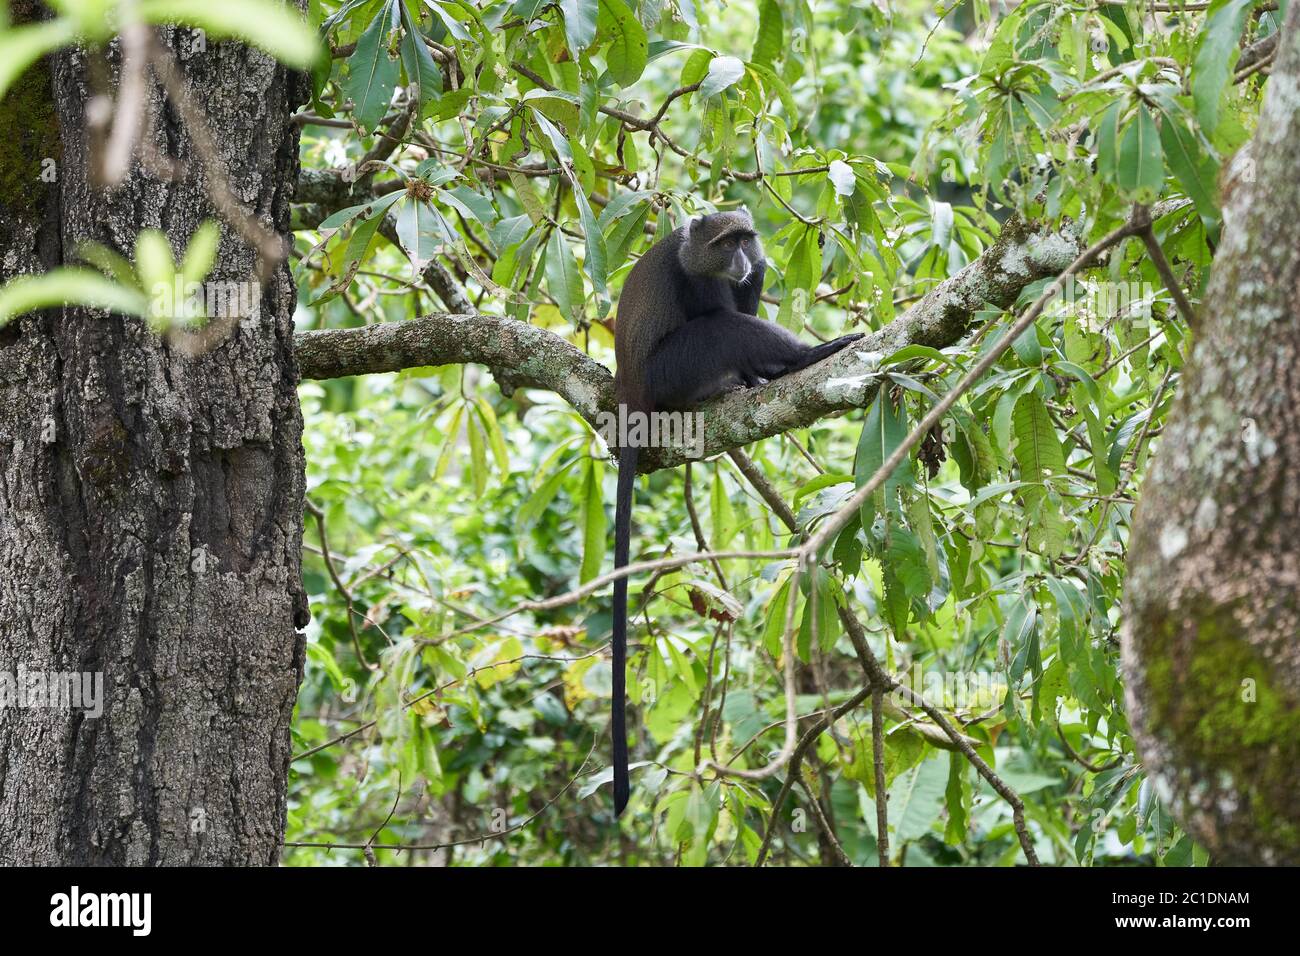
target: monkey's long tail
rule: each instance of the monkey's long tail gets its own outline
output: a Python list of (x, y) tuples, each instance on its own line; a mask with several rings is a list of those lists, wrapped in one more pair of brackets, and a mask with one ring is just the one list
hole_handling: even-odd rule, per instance
[[(628, 802), (630, 794), (626, 724), (626, 685), (627, 609), (628, 582), (626, 577), (614, 581), (612, 616), (612, 701), (611, 724), (615, 816), (620, 815)], [(628, 564), (630, 552), (630, 519), (637, 471), (638, 447), (627, 447), (620, 449), (615, 518), (615, 543), (614, 566), (616, 571)]]

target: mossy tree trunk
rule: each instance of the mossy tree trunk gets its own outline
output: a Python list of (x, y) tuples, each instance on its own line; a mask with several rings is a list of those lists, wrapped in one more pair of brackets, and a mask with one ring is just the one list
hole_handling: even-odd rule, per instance
[[(295, 288), (283, 264), (264, 287), (253, 283), (255, 306), (217, 348), (193, 357), (166, 345), (141, 322), (70, 307), (28, 316), (0, 330), (0, 675), (103, 674), (102, 716), (67, 707), (0, 707), (0, 862), (7, 864), (271, 864), (277, 860), (285, 822), (290, 720), (301, 675), (306, 607), (300, 576), (304, 466), (292, 340)], [(92, 239), (130, 257), (141, 229), (162, 229), (178, 259), (196, 226), (214, 214), (192, 136), (150, 76), (144, 129), (147, 148), (182, 165), (175, 179), (135, 162), (122, 186), (108, 193), (91, 186), (86, 121), (90, 66), (86, 53), (68, 48), (28, 75), (0, 107), (0, 281), (70, 262), (77, 243)], [(159, 28), (157, 37), (172, 50), (212, 131), (237, 199), (267, 227), (287, 235), (290, 193), (298, 171), (298, 138), (289, 116), (305, 94), (303, 78), (243, 45), (207, 42), (184, 28)], [(248, 283), (253, 273), (254, 253), (226, 227), (211, 280)], [(17, 20), (32, 16), (35, 4), (16, 0)]]
[(1181, 823), (1218, 863), (1300, 864), (1300, 510), (1300, 4), (1291, 4), (1248, 163), (1236, 163), (1237, 179), (1225, 199), (1225, 239), (1218, 250), (1194, 346), (1139, 504), (1130, 549), (1122, 636), (1129, 714), (1144, 763)]

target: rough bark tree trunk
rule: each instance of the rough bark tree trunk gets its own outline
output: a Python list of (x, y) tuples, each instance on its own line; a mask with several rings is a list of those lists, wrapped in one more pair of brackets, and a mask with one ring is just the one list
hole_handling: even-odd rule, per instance
[[(284, 835), (290, 720), (301, 675), (306, 602), (300, 575), (304, 465), (292, 341), (295, 288), (283, 264), (264, 288), (253, 286), (257, 307), (216, 350), (194, 358), (167, 346), (140, 321), (70, 307), (28, 316), (0, 330), (0, 680), (70, 672), (103, 673), (103, 713), (98, 718), (72, 708), (0, 707), (0, 862), (8, 864), (274, 864)], [(214, 214), (191, 136), (151, 75), (148, 86), (145, 143), (185, 167), (173, 182), (135, 163), (123, 185), (108, 195), (90, 185), (86, 120), (90, 65), (85, 52), (67, 48), (26, 77), (0, 108), (0, 281), (67, 263), (79, 241), (96, 240), (130, 257), (140, 229), (161, 229), (179, 257), (196, 226)], [(161, 28), (157, 38), (175, 53), (196, 101), (205, 111), (237, 198), (268, 228), (288, 234), (290, 194), (298, 172), (298, 135), (288, 117), (305, 95), (304, 78), (243, 45), (207, 42), (187, 28)], [(212, 281), (250, 282), (255, 254), (225, 227)], [(41, 181), (53, 160), (57, 182)], [(17, 0), (19, 19), (35, 5)]]
[(1131, 542), (1122, 638), (1129, 714), (1144, 763), (1185, 828), (1221, 863), (1300, 864), (1300, 802), (1296, 801), (1300, 740), (1300, 165), (1300, 4), (1291, 4), (1247, 168), (1227, 197), (1225, 239), (1217, 253), (1194, 347), (1142, 496)]

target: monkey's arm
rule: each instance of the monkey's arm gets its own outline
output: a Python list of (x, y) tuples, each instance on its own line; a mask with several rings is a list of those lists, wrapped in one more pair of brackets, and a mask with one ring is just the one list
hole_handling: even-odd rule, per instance
[(760, 259), (743, 285), (733, 285), (737, 311), (750, 316), (757, 316), (759, 303), (764, 285), (766, 269), (766, 259)]
[(732, 388), (753, 386), (814, 364), (861, 337), (861, 333), (850, 334), (830, 342), (809, 346), (779, 325), (739, 312), (717, 311), (696, 318), (682, 325), (663, 339), (652, 352), (645, 369), (645, 383), (648, 396), (655, 408), (669, 409), (691, 407)]

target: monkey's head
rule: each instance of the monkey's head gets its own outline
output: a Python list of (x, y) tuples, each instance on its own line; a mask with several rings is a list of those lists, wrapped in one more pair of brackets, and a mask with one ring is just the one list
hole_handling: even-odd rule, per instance
[(679, 249), (679, 258), (684, 271), (694, 275), (725, 279), (737, 283), (744, 283), (764, 257), (762, 248), (750, 214), (744, 210), (735, 212), (722, 212), (693, 218), (685, 228), (686, 235)]

